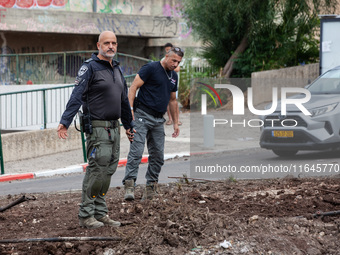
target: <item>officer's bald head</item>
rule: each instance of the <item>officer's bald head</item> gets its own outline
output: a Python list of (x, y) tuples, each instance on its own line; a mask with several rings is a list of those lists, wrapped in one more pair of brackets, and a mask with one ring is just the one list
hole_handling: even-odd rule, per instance
[(100, 34), (98, 38), (98, 42), (101, 43), (107, 38), (114, 37), (116, 40), (116, 35), (111, 31), (104, 31), (101, 33)]

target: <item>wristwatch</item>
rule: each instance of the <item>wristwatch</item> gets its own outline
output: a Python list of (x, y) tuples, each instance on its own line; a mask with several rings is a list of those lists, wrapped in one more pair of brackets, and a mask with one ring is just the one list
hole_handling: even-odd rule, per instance
[(133, 110), (133, 107), (131, 105), (130, 109)]

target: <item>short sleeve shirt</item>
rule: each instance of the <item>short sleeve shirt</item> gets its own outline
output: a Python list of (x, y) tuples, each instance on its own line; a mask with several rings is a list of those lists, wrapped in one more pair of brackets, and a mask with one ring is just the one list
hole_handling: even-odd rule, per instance
[(138, 93), (138, 100), (142, 103), (155, 111), (165, 113), (170, 99), (171, 92), (176, 92), (178, 83), (178, 74), (174, 71), (165, 71), (160, 62), (161, 61), (152, 62), (145, 65), (140, 69), (138, 73), (140, 77), (144, 82), (140, 89)]

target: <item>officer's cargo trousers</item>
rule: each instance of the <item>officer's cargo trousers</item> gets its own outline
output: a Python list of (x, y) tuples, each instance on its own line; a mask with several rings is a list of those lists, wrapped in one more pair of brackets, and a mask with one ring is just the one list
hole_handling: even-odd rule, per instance
[(145, 144), (145, 139), (147, 139), (147, 147), (149, 155), (148, 162), (148, 166), (146, 176), (147, 184), (152, 184), (158, 181), (159, 174), (164, 163), (164, 142), (165, 138), (164, 127), (165, 118), (157, 118), (149, 114), (138, 108), (137, 108), (134, 115), (135, 119), (134, 123), (136, 123), (134, 127), (136, 131), (134, 135), (134, 141), (130, 145), (130, 150), (128, 156), (124, 179), (123, 180), (123, 185), (125, 182), (125, 180), (132, 179), (136, 182), (137, 177), (140, 164), (144, 150)]
[(105, 201), (105, 197), (110, 185), (111, 177), (115, 172), (118, 166), (120, 149), (120, 129), (119, 124), (116, 128), (104, 127), (97, 127), (94, 125), (92, 134), (87, 134), (86, 137), (87, 150), (88, 166), (86, 169), (86, 173), (83, 181), (82, 194), (82, 202), (79, 211), (79, 217), (84, 218), (93, 216), (98, 219), (104, 216), (109, 212)]

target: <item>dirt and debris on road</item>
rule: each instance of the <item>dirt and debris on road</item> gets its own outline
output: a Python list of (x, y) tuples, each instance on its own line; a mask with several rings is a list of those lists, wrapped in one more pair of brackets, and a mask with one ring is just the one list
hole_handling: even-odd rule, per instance
[[(160, 195), (154, 200), (141, 202), (142, 186), (136, 187), (136, 200), (132, 202), (123, 201), (124, 190), (119, 187), (110, 189), (107, 200), (111, 217), (124, 223), (120, 228), (105, 227), (93, 230), (84, 229), (78, 226), (77, 213), (80, 200), (80, 192), (26, 194), (26, 196), (34, 196), (37, 200), (30, 200), (9, 209), (0, 214), (1, 235), (0, 240), (0, 254), (84, 254), (201, 254), (306, 254), (310, 255), (325, 254), (340, 254), (340, 214), (321, 217), (317, 216), (317, 212), (340, 212), (340, 178), (289, 178), (266, 180), (229, 180), (216, 182), (180, 181), (169, 184), (160, 185)], [(50, 242), (43, 239), (58, 237), (94, 237), (109, 237), (117, 239), (108, 241), (96, 240), (86, 241), (70, 240)], [(23, 195), (13, 196), (0, 197), (0, 206), (5, 206)], [(33, 238), (40, 238), (39, 242)], [(13, 241), (6, 242), (9, 238)]]

